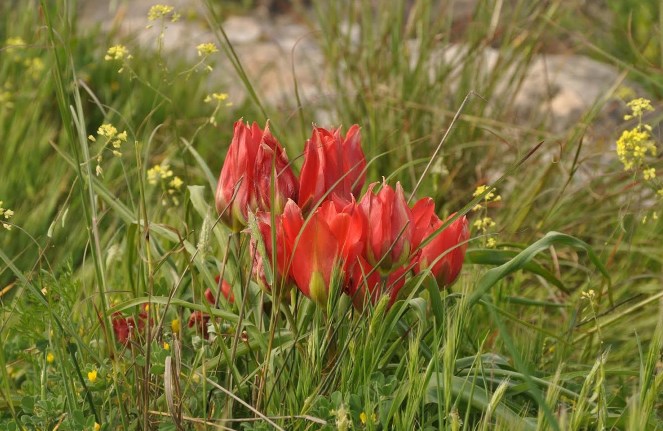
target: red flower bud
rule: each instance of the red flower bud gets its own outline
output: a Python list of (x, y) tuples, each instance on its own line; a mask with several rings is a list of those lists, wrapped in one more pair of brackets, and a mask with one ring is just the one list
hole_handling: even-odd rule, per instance
[(307, 296), (320, 305), (326, 306), (333, 273), (338, 270), (341, 277), (340, 283), (344, 283), (346, 270), (349, 264), (355, 261), (362, 248), (363, 220), (354, 202), (340, 209), (334, 202), (328, 201), (324, 203), (305, 221), (299, 208), (293, 201), (289, 201), (286, 205), (282, 219), (283, 229), (288, 250), (292, 250), (292, 257), (289, 261), (289, 272), (299, 289)]
[(367, 262), (373, 266), (378, 266), (382, 272), (388, 272), (405, 264), (410, 257), (410, 253), (419, 245), (413, 241), (415, 231), (413, 215), (405, 199), (403, 190), (399, 182), (395, 190), (385, 183), (377, 194), (373, 194), (373, 189), (378, 183), (372, 183), (358, 205), (367, 221), (365, 255)]
[(359, 125), (353, 125), (343, 139), (340, 128), (332, 131), (318, 127), (314, 128), (311, 138), (307, 141), (304, 152), (305, 159), (300, 174), (299, 184), (300, 190), (298, 203), (304, 212), (308, 212), (327, 195), (328, 199), (333, 197), (347, 203), (351, 202), (352, 198), (358, 196), (365, 181), (365, 172), (366, 160), (361, 145)]
[(271, 134), (267, 126), (264, 131), (255, 123), (250, 127), (240, 120), (235, 123), (233, 137), (220, 174), (215, 197), (217, 213), (222, 214), (222, 220), (234, 231), (238, 231), (247, 225), (248, 211), (264, 210), (269, 212), (272, 208), (271, 195), (272, 176), (277, 175), (274, 179), (274, 191), (277, 198), (274, 204), (277, 213), (288, 198), (297, 199), (297, 181), (289, 165), (285, 150)]
[[(429, 268), (440, 287), (448, 286), (454, 282), (458, 276), (462, 267), (469, 237), (469, 229), (466, 217), (462, 216), (434, 236), (432, 240), (421, 249), (415, 269), (415, 274)], [(433, 234), (444, 224), (433, 212), (428, 218), (424, 216), (420, 217), (417, 223), (417, 232), (426, 232), (421, 236), (422, 241)], [(420, 216), (422, 208), (418, 207), (420, 200), (412, 211)]]

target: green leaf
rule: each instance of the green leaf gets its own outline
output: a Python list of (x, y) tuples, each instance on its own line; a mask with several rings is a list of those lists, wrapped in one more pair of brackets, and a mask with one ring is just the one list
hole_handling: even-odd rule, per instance
[[(516, 256), (519, 252), (512, 250), (474, 249), (476, 250), (468, 250), (464, 261), (471, 264), (490, 265), (504, 265)], [(521, 268), (524, 270), (540, 276), (558, 288), (565, 293), (570, 293), (567, 287), (551, 272), (542, 266), (535, 262), (529, 261)]]
[(487, 271), (482, 277), (477, 284), (477, 288), (469, 297), (468, 304), (470, 307), (476, 304), (496, 283), (517, 270), (524, 269), (529, 262), (540, 252), (545, 250), (554, 245), (564, 245), (583, 250), (587, 253), (590, 260), (597, 268), (607, 281), (610, 287), (610, 276), (603, 264), (590, 246), (583, 241), (571, 236), (557, 232), (549, 232), (543, 237), (528, 247), (500, 266)]

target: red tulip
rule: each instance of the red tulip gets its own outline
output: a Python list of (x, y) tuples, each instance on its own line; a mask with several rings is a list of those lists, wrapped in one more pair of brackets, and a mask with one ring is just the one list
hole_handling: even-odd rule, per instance
[(190, 328), (195, 327), (196, 331), (200, 333), (204, 337), (202, 338), (208, 339), (209, 335), (208, 328), (208, 324), (210, 317), (208, 314), (201, 311), (194, 311), (191, 315), (188, 321), (188, 327)]
[(372, 183), (360, 201), (359, 206), (367, 221), (365, 258), (373, 266), (378, 266), (383, 273), (387, 273), (394, 269), (404, 265), (410, 257), (410, 253), (418, 246), (414, 236), (415, 230), (413, 215), (405, 199), (403, 190), (399, 182), (395, 190), (385, 183), (377, 194), (373, 194), (373, 189), (378, 183)]
[[(466, 217), (462, 216), (434, 236), (432, 240), (421, 249), (415, 269), (415, 274), (429, 268), (440, 287), (447, 286), (453, 283), (459, 275), (464, 259), (469, 237), (469, 229)], [(444, 224), (434, 213), (427, 217), (423, 214), (423, 205), (418, 208), (420, 200), (413, 209), (414, 213), (420, 216), (417, 225), (419, 232), (425, 232), (421, 238), (422, 241), (430, 236)]]
[[(289, 165), (285, 150), (271, 134), (267, 125), (264, 131), (255, 123), (250, 127), (240, 120), (234, 124), (234, 134), (223, 165), (217, 187), (215, 200), (217, 212), (222, 215), (222, 220), (234, 231), (238, 231), (247, 225), (248, 211), (262, 210), (267, 211), (272, 210), (271, 194), (272, 188), (277, 198), (274, 204), (274, 210), (278, 212), (281, 205), (289, 198), (297, 199), (297, 181)], [(273, 189), (271, 185), (273, 172), (276, 176)]]
[[(268, 213), (261, 212), (256, 215), (260, 234), (265, 248), (265, 256), (267, 259), (267, 263), (274, 272), (273, 282), (270, 286), (265, 275), (265, 261), (262, 254), (257, 249), (257, 241), (252, 238), (250, 245), (250, 254), (254, 256), (253, 273), (255, 278), (260, 286), (268, 292), (274, 292), (274, 287), (279, 288), (284, 288), (284, 292), (288, 290), (293, 281), (289, 276), (288, 265), (291, 254), (291, 250), (289, 245), (286, 241), (285, 234), (283, 229), (282, 216), (274, 216), (275, 228), (275, 243), (272, 237), (271, 215)], [(276, 260), (276, 266), (271, 266), (271, 260), (274, 253)], [(275, 253), (273, 252), (274, 244), (277, 247)]]
[[(215, 280), (219, 291), (222, 295), (228, 302), (232, 304), (235, 300), (231, 285), (224, 280), (220, 279), (220, 275), (216, 275)], [(211, 289), (207, 288), (204, 294), (208, 302), (212, 305), (216, 305), (216, 299)], [(221, 280), (221, 284), (219, 284)]]
[(299, 206), (306, 212), (310, 211), (316, 203), (321, 201), (326, 196), (330, 198), (334, 196), (343, 202), (348, 203), (352, 201), (353, 196), (357, 197), (361, 190), (365, 181), (365, 172), (366, 160), (361, 146), (360, 129), (358, 125), (353, 125), (348, 131), (345, 137), (341, 137), (341, 128), (331, 131), (315, 126), (311, 137), (306, 143), (304, 153), (305, 159), (300, 173), (299, 186)]
[[(120, 312), (113, 313), (112, 318), (112, 324), (114, 333), (117, 341), (126, 346), (130, 340), (135, 338), (136, 334), (135, 331), (136, 327), (140, 333), (142, 333), (148, 320), (148, 304), (144, 303), (141, 310), (138, 315), (138, 323), (136, 326), (136, 322), (133, 316), (126, 317)], [(154, 323), (153, 319), (149, 319), (150, 324)]]
[(340, 274), (342, 284), (345, 280), (345, 272), (350, 264), (354, 262), (362, 248), (363, 218), (356, 208), (356, 204), (351, 203), (340, 210), (334, 202), (328, 201), (321, 205), (305, 222), (300, 208), (292, 201), (287, 202), (282, 219), (286, 242), (292, 253), (289, 263), (289, 272), (299, 289), (307, 296), (322, 306), (326, 306), (333, 274)]
[(405, 276), (408, 269), (405, 267), (398, 268), (388, 274), (385, 278), (362, 257), (360, 256), (357, 260), (351, 271), (345, 286), (345, 293), (349, 295), (356, 309), (361, 310), (369, 303), (375, 304), (384, 293), (390, 296), (389, 307), (394, 303), (397, 298), (399, 292), (405, 283)]
[[(272, 211), (276, 214), (280, 214), (282, 211), (287, 199), (297, 199), (298, 191), (298, 181), (291, 168), (284, 150), (266, 129), (265, 136), (265, 142), (261, 144), (257, 154), (255, 168), (255, 182), (258, 198), (258, 206), (261, 211)], [(272, 192), (275, 199), (272, 203)]]
[(135, 326), (133, 317), (126, 318), (119, 312), (115, 312), (117, 313), (113, 313), (112, 324), (114, 333), (117, 341), (126, 346), (131, 338), (133, 338), (133, 333)]

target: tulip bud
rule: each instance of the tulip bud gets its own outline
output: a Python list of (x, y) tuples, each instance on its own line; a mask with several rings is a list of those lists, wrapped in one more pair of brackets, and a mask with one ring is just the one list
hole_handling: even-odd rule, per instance
[(247, 225), (248, 211), (271, 211), (272, 177), (277, 201), (274, 210), (278, 212), (279, 206), (289, 198), (297, 198), (297, 183), (283, 148), (271, 134), (267, 125), (264, 131), (255, 123), (250, 127), (240, 120), (235, 123), (233, 136), (220, 174), (215, 197), (217, 211), (226, 225), (237, 232)]
[(405, 264), (410, 257), (410, 253), (417, 245), (413, 247), (414, 223), (412, 212), (405, 199), (403, 190), (399, 182), (395, 190), (385, 183), (377, 194), (373, 194), (373, 189), (378, 183), (372, 183), (360, 201), (359, 206), (367, 222), (365, 257), (372, 266), (378, 266), (381, 272), (386, 273)]
[(318, 127), (314, 128), (311, 138), (306, 143), (304, 154), (305, 158), (300, 174), (299, 187), (299, 205), (304, 212), (309, 212), (316, 204), (326, 197), (330, 198), (334, 197), (343, 202), (349, 203), (353, 198), (358, 196), (365, 181), (365, 171), (366, 161), (361, 145), (359, 126), (353, 125), (343, 139), (340, 128), (332, 131)]
[[(469, 237), (469, 229), (466, 217), (462, 216), (456, 220), (435, 236), (429, 243), (422, 247), (417, 264), (415, 267), (415, 273), (419, 273), (428, 267), (436, 279), (440, 287), (448, 286), (454, 282), (458, 276), (462, 267)], [(433, 214), (426, 237), (433, 235), (444, 223)]]

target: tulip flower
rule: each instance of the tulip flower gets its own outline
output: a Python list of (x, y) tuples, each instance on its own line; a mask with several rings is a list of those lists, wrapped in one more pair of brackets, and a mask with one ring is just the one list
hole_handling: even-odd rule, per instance
[[(219, 291), (222, 295), (228, 302), (232, 304), (235, 300), (231, 285), (224, 280), (220, 280), (220, 275), (217, 275), (215, 278), (216, 283), (219, 288)], [(209, 303), (216, 306), (216, 299), (210, 288), (207, 288), (204, 294)], [(222, 283), (219, 285), (220, 281)]]
[(352, 299), (353, 304), (357, 310), (362, 310), (369, 303), (376, 304), (380, 297), (384, 294), (389, 295), (390, 299), (388, 306), (391, 307), (397, 298), (399, 292), (405, 283), (405, 278), (408, 268), (404, 267), (397, 268), (385, 276), (382, 276), (379, 271), (370, 265), (363, 257), (359, 256), (356, 262), (353, 266), (344, 289), (346, 294)]
[[(288, 198), (297, 199), (298, 186), (296, 178), (289, 165), (285, 150), (271, 134), (267, 125), (264, 131), (255, 123), (249, 127), (240, 120), (235, 123), (233, 137), (220, 174), (215, 197), (217, 213), (222, 214), (222, 220), (234, 231), (238, 231), (247, 225), (248, 211), (264, 210), (269, 211), (273, 209), (278, 212)], [(271, 202), (272, 190), (276, 198), (275, 202)]]
[[(430, 242), (421, 248), (415, 268), (415, 274), (428, 268), (436, 279), (440, 287), (448, 286), (454, 282), (458, 276), (462, 267), (469, 237), (469, 229), (466, 217), (462, 216), (434, 236)], [(433, 213), (423, 209), (424, 205), (419, 206), (419, 201), (412, 210), (418, 216), (417, 227), (417, 232), (424, 232), (421, 239), (422, 241), (436, 232), (444, 223)]]
[(283, 229), (287, 246), (292, 252), (289, 262), (289, 273), (302, 293), (322, 306), (326, 306), (329, 292), (334, 274), (341, 274), (339, 282), (344, 283), (348, 265), (354, 262), (362, 249), (363, 219), (355, 204), (351, 203), (342, 208), (332, 201), (327, 201), (312, 213), (308, 220), (304, 220), (301, 210), (293, 201), (288, 201), (282, 216)]
[(331, 199), (332, 197), (344, 203), (349, 203), (358, 196), (365, 182), (365, 172), (366, 160), (361, 145), (359, 125), (353, 125), (348, 131), (345, 137), (341, 137), (341, 128), (332, 131), (315, 126), (311, 137), (306, 143), (304, 153), (305, 159), (300, 173), (299, 186), (299, 205), (304, 212), (308, 212), (326, 196)]
[[(253, 269), (253, 274), (260, 287), (270, 293), (276, 294), (274, 288), (283, 288), (283, 293), (288, 290), (292, 283), (292, 279), (289, 276), (288, 265), (292, 252), (286, 240), (283, 228), (282, 216), (275, 216), (274, 219), (275, 224), (274, 229), (275, 243), (272, 237), (271, 217), (270, 213), (259, 212), (256, 216), (259, 232), (263, 243), (265, 247), (264, 251), (264, 255), (257, 249), (258, 245), (256, 238), (252, 238), (250, 245), (250, 254), (254, 256)], [(269, 283), (265, 274), (265, 267), (266, 263), (273, 272), (273, 277), (272, 284)], [(276, 265), (272, 266), (271, 260), (274, 255), (276, 258)], [(274, 244), (277, 250), (274, 253)]]
[(359, 203), (359, 207), (367, 221), (365, 252), (366, 259), (370, 265), (379, 267), (380, 271), (387, 273), (396, 268), (403, 266), (410, 257), (410, 253), (419, 245), (414, 235), (415, 229), (413, 215), (405, 199), (403, 190), (399, 182), (395, 190), (385, 183), (376, 195), (373, 190), (377, 183), (370, 184), (367, 191)]
[(133, 338), (133, 331), (135, 327), (135, 323), (133, 317), (126, 318), (119, 312), (115, 312), (117, 313), (113, 313), (112, 321), (112, 325), (115, 336), (118, 342), (126, 346), (131, 338)]

